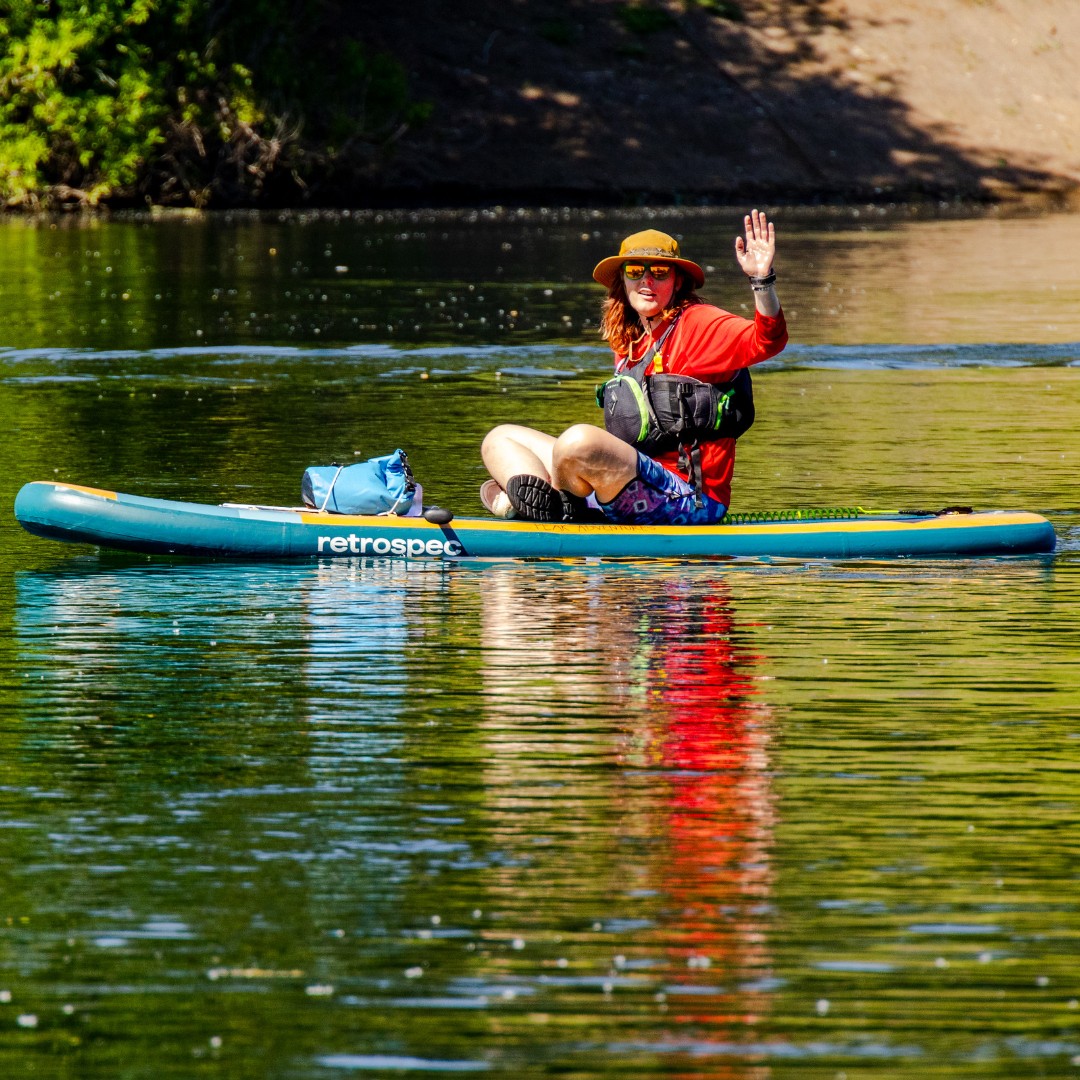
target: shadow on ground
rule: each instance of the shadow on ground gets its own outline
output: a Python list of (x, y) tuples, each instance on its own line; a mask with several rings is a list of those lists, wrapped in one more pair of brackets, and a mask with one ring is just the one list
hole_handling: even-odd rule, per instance
[(349, 169), (310, 191), (315, 202), (475, 203), (495, 199), (606, 205), (650, 202), (793, 201), (923, 197), (989, 199), (1005, 192), (1054, 191), (1069, 185), (1036, 162), (975, 155), (957, 147), (955, 133), (919, 125), (886, 78), (869, 85), (837, 75), (823, 42), (841, 40), (848, 29), (827, 0), (788, 4), (767, 26), (725, 18), (696, 3), (621, 4), (612, 0), (419, 0), (393, 8), (364, 1), (349, 16), (362, 21), (365, 39), (395, 54), (408, 69), (413, 94), (433, 104), (431, 119), (417, 130), (402, 132), (388, 149), (368, 148), (349, 163)]

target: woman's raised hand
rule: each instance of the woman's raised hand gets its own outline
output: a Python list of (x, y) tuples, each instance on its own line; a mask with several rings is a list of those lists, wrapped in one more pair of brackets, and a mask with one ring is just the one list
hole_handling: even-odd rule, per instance
[(750, 277), (764, 277), (768, 275), (773, 266), (776, 245), (774, 225), (768, 221), (766, 214), (755, 209), (744, 217), (745, 239), (742, 235), (735, 239), (736, 257), (743, 272)]

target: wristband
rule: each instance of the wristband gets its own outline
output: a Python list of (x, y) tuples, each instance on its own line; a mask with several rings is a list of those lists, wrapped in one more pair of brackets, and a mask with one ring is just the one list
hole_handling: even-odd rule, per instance
[(770, 271), (768, 275), (764, 277), (758, 277), (750, 276), (749, 280), (752, 290), (756, 292), (766, 292), (774, 286), (776, 279), (776, 275), (774, 271)]

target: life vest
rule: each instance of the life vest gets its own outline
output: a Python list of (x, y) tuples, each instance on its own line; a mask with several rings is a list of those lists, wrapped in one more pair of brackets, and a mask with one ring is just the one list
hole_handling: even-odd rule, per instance
[(605, 429), (650, 457), (675, 449), (680, 450), (680, 465), (688, 474), (699, 499), (701, 487), (700, 445), (726, 438), (737, 439), (749, 429), (755, 417), (751, 376), (748, 369), (740, 369), (731, 380), (720, 383), (704, 382), (693, 377), (651, 372), (664, 343), (677, 324), (681, 312), (641, 360), (596, 387), (596, 402), (604, 411)]

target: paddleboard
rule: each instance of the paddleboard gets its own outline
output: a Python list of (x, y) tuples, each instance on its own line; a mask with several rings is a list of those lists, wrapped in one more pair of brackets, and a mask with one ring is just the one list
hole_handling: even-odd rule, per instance
[(395, 559), (697, 559), (762, 558), (827, 559), (1025, 555), (1052, 552), (1056, 543), (1052, 524), (1041, 515), (1020, 511), (873, 512), (858, 510), (798, 510), (758, 514), (733, 514), (714, 526), (655, 526), (547, 523), (477, 517), (451, 518), (445, 511), (422, 517), (336, 515), (304, 508), (230, 504), (213, 505), (153, 498), (64, 483), (32, 482), (23, 486), (14, 503), (15, 516), (25, 529), (39, 537), (112, 549), (154, 554), (261, 560), (371, 557)]

